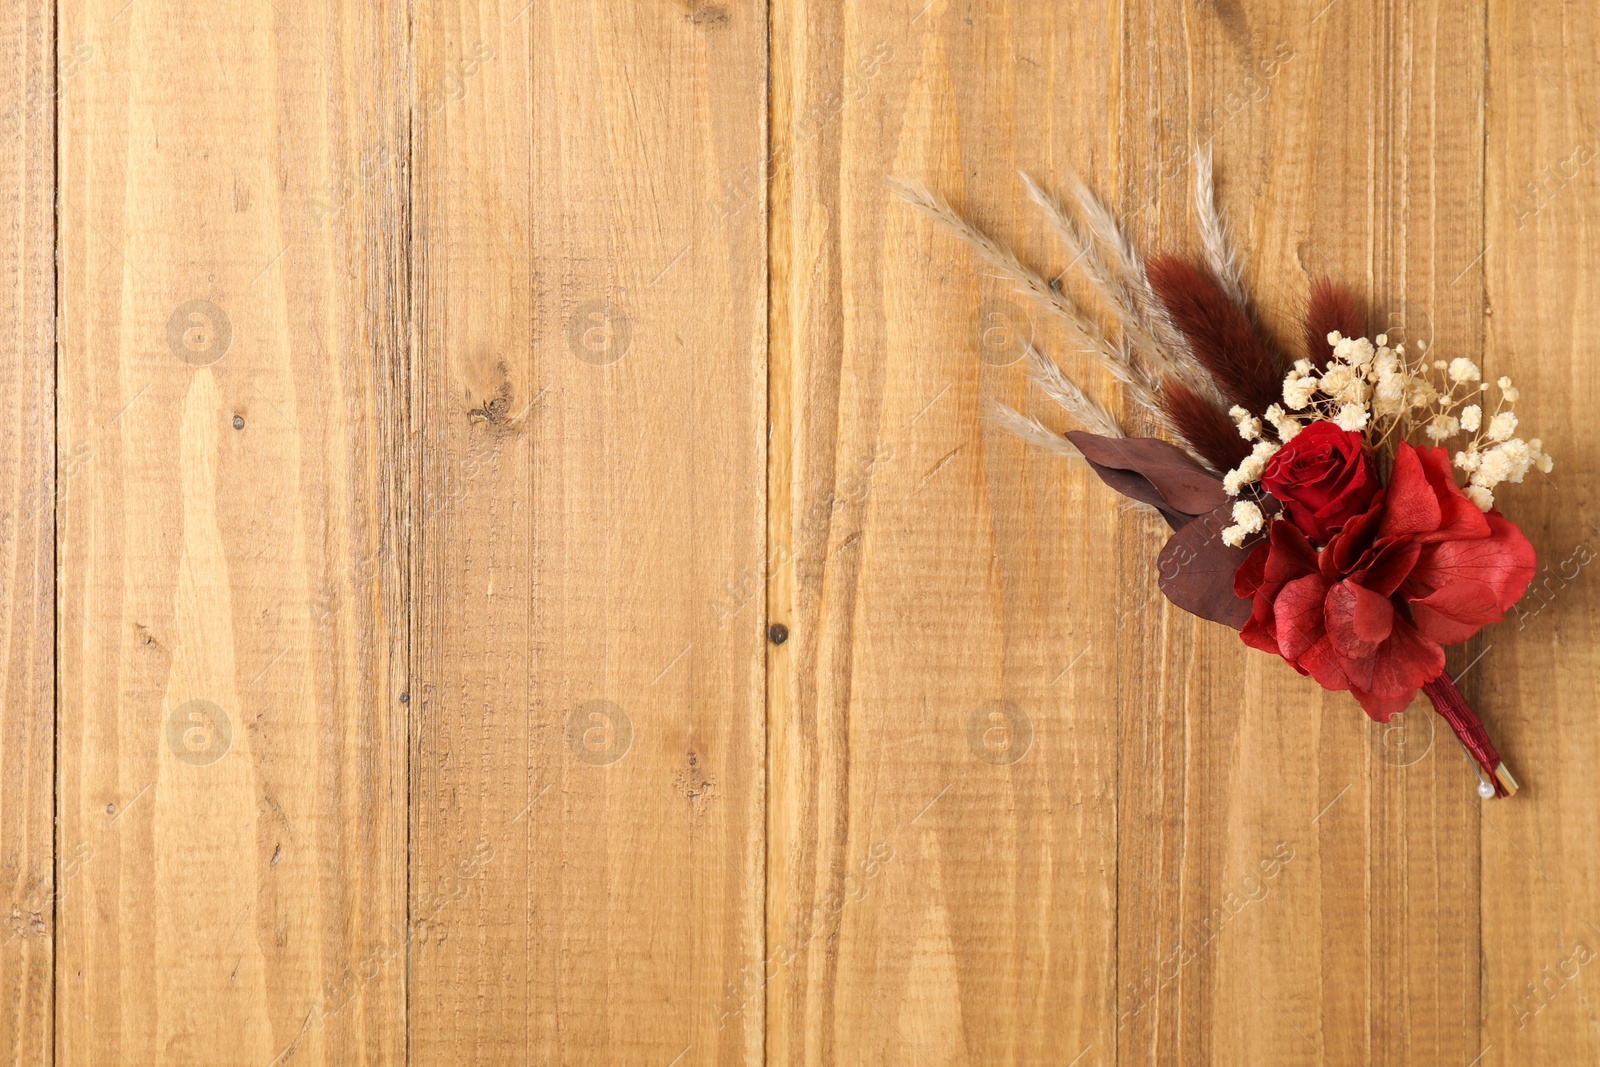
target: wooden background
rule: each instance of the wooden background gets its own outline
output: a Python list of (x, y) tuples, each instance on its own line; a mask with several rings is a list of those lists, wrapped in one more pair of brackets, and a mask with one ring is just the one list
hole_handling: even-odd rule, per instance
[[(1529, 1064), (1600, 1060), (1600, 764), (1596, 462), (1600, 257), (1600, 13), (1558, 0), (1059, 0), (769, 0), (9, 0), (0, 14), (0, 990), (0, 1064), (549, 1064)], [(1154, 590), (1159, 524), (1125, 510), (1085, 469), (1029, 450), (979, 420), (986, 395), (1054, 417), (1013, 363), (1020, 333), (1061, 354), (1063, 337), (950, 240), (891, 198), (885, 176), (927, 181), (1050, 274), (1065, 267), (1015, 172), (1058, 190), (1079, 170), (1147, 248), (1191, 248), (1190, 151), (1207, 144), (1266, 322), (1287, 333), (1312, 274), (1342, 276), (1373, 299), (1389, 332), (1514, 375), (1557, 470), (1504, 494), (1546, 566), (1517, 615), (1451, 657), (1526, 788), (1487, 805), (1447, 731), (1419, 712), (1387, 732), (1228, 632), (1171, 610)]]

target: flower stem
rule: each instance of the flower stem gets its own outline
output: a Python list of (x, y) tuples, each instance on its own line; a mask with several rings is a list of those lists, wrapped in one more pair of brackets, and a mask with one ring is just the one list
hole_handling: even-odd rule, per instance
[(1482, 769), (1488, 782), (1492, 784), (1495, 796), (1504, 797), (1512, 795), (1519, 786), (1504, 766), (1494, 747), (1480, 718), (1467, 702), (1446, 671), (1423, 687), (1423, 692), (1429, 697), (1438, 713), (1447, 721), (1469, 755)]

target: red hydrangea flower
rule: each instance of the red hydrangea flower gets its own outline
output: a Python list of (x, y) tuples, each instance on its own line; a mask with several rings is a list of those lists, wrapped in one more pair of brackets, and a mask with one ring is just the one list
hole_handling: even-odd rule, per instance
[(1237, 596), (1253, 600), (1252, 613), (1240, 635), (1247, 644), (1276, 654), (1329, 690), (1350, 690), (1371, 717), (1383, 723), (1410, 704), (1418, 688), (1441, 675), (1445, 664), (1444, 645), (1459, 643), (1502, 616), (1521, 596), (1535, 572), (1535, 550), (1518, 528), (1495, 511), (1481, 512), (1456, 485), (1444, 448), (1417, 449), (1401, 442), (1389, 485), (1374, 496), (1370, 509), (1347, 521), (1320, 552), (1293, 521), (1271, 522), (1269, 540), (1250, 555), (1234, 576)]
[(1315, 421), (1293, 437), (1267, 463), (1260, 479), (1264, 489), (1284, 504), (1287, 518), (1314, 542), (1325, 543), (1349, 521), (1368, 510), (1381, 486), (1365, 448), (1362, 434), (1342, 429), (1330, 421)]

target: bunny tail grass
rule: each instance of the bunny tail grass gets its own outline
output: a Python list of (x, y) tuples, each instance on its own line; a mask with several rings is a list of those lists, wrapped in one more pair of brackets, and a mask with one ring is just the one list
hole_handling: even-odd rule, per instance
[(1350, 288), (1326, 278), (1317, 278), (1312, 280), (1305, 322), (1306, 355), (1319, 370), (1326, 367), (1331, 353), (1331, 345), (1327, 338), (1331, 331), (1337, 331), (1347, 337), (1362, 337), (1367, 335), (1366, 317), (1358, 299)]
[(1173, 255), (1161, 254), (1150, 260), (1149, 277), (1174, 322), (1187, 338), (1198, 360), (1211, 374), (1227, 403), (1241, 405), (1259, 416), (1282, 397), (1282, 382), (1290, 363), (1264, 335), (1258, 331), (1246, 312), (1229, 297), (1220, 281), (1207, 268)]

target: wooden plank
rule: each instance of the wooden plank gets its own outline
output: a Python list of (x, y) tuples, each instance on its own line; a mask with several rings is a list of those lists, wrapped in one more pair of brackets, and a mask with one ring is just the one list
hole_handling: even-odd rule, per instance
[(1489, 4), (1490, 81), (1485, 252), (1488, 376), (1509, 375), (1518, 389), (1519, 435), (1540, 438), (1557, 463), (1551, 474), (1495, 490), (1500, 507), (1528, 533), (1540, 555), (1541, 571), (1511, 620), (1493, 631), (1481, 665), (1483, 711), (1524, 787), (1513, 804), (1497, 805), (1483, 814), (1484, 1043), (1493, 1047), (1485, 1063), (1584, 1063), (1600, 1060), (1600, 1034), (1593, 1025), (1593, 992), (1600, 969), (1600, 785), (1589, 771), (1600, 759), (1600, 736), (1592, 709), (1600, 641), (1600, 592), (1592, 565), (1600, 539), (1600, 508), (1590, 427), (1600, 391), (1595, 369), (1600, 253), (1596, 239), (1600, 162), (1600, 19), (1590, 5)]
[(0, 569), (6, 594), (0, 601), (0, 908), (6, 921), (0, 931), (0, 1063), (19, 1066), (50, 1063), (52, 1039), (52, 970), (56, 885), (52, 815), (54, 783), (54, 617), (55, 353), (54, 218), (55, 100), (54, 3), (49, 0), (9, 3), (0, 14), (0, 235), (0, 445)]
[[(1163, 629), (1137, 630), (1129, 651), (1125, 670), (1123, 699), (1141, 712), (1124, 716), (1119, 946), (1123, 1012), (1140, 1005), (1118, 1050), (1123, 1062), (1469, 1062), (1479, 1053), (1477, 800), (1470, 768), (1421, 703), (1417, 736), (1433, 735), (1433, 747), (1397, 748), (1397, 734), (1370, 726), (1348, 695), (1324, 693), (1277, 661), (1240, 647), (1233, 636), (1170, 611)], [(1347, 280), (1376, 304), (1379, 324), (1401, 337), (1409, 310), (1412, 331), (1457, 354), (1482, 354), (1481, 287), (1460, 275), (1481, 249), (1483, 59), (1481, 15), (1446, 5), (1244, 5), (1130, 5), (1124, 25), (1123, 213), (1141, 211), (1145, 240), (1193, 248), (1188, 146), (1208, 143), (1265, 324), (1292, 345), (1309, 278), (1323, 273)], [(1130, 980), (1155, 973), (1158, 994), (1145, 997)]]
[(406, 6), (355, 0), (287, 9), (273, 2), (74, 0), (60, 11), (63, 73), (78, 41), (93, 49), (61, 96), (60, 669), (60, 831), (62, 866), (82, 857), (58, 905), (57, 1052), (60, 1063), (398, 1063), (404, 1047), (406, 556)]
[(771, 613), (792, 635), (773, 653), (769, 692), (771, 806), (768, 891), (769, 1063), (1049, 1063), (1106, 1062), (1114, 1056), (1117, 726), (1116, 549), (1117, 509), (1086, 470), (1030, 451), (978, 419), (984, 394), (1031, 406), (1061, 424), (1021, 381), (1016, 331), (1064, 354), (1061, 332), (1015, 297), (962, 247), (896, 202), (882, 183), (887, 175), (929, 183), (1041, 265), (1065, 266), (1014, 174), (1023, 165), (1056, 186), (1068, 166), (1091, 170), (1106, 133), (1113, 24), (1096, 4), (966, 7), (922, 0), (861, 8), (788, 0), (774, 5), (774, 97)]
[[(910, 168), (1044, 264), (1042, 230), (1009, 173), (1072, 164), (1099, 177), (1136, 235), (1149, 247), (1191, 248), (1190, 149), (1211, 141), (1270, 328), (1287, 334), (1311, 273), (1337, 273), (1462, 352), (1481, 353), (1480, 288), (1457, 278), (1481, 247), (1483, 23), (1439, 7), (1121, 4), (1111, 15), (1073, 4), (1035, 22), (1011, 9), (913, 5), (849, 19), (794, 2), (774, 7), (774, 161), (794, 160), (775, 169), (773, 386), (772, 611), (794, 634), (773, 656), (769, 948), (791, 947), (769, 994), (773, 1062), (823, 1062), (846, 1049), (876, 1063), (925, 1055), (960, 1062), (1065, 1062), (1086, 1049), (1127, 1062), (1297, 1062), (1472, 1058), (1478, 1054), (1477, 804), (1470, 770), (1444, 738), (1413, 763), (1344, 696), (1326, 694), (1222, 631), (1167, 608), (1153, 593), (1160, 529), (1125, 520), (1081, 471), (1059, 471), (978, 426), (978, 395), (1021, 396), (1015, 372), (982, 368), (955, 344), (978, 301), (1002, 291), (960, 250), (886, 208), (876, 179)], [(1034, 744), (1069, 727), (1032, 778), (1023, 759), (1000, 791), (958, 799), (962, 702), (987, 686), (992, 698), (1046, 702)], [(902, 874), (817, 926), (867, 845), (908, 839)], [(855, 103), (846, 75), (854, 56), (884, 38), (897, 57)], [(1091, 650), (1063, 712), (1041, 664)], [(1100, 982), (1115, 970), (1116, 1003), (1064, 995), (1076, 973)], [(1093, 801), (1069, 823), (1052, 786)], [(1045, 1009), (1058, 1029), (1041, 1043), (1028, 1020)], [(1047, 903), (1054, 917), (1044, 929), (1026, 921)], [(1350, 62), (1348, 40), (1379, 42)]]
[[(1568, 6), (1089, 4), (771, 4), (772, 156), (765, 141), (768, 27), (761, 4), (431, 0), (416, 9), (414, 69), (405, 7), (343, 0), (307, 14), (264, 0), (229, 6), (92, 0), (30, 1), (1, 13), (0, 302), (10, 347), (0, 403), (0, 556), (12, 595), (0, 624), (0, 876), (9, 904), (0, 943), (0, 1063), (364, 1063), (417, 1062), (1581, 1062), (1597, 1055), (1582, 988), (1597, 954), (1593, 723), (1563, 694), (1591, 692), (1596, 599), (1587, 567), (1600, 526), (1578, 428), (1593, 397), (1596, 17)], [(1529, 788), (1513, 803), (1480, 805), (1469, 766), (1424, 709), (1398, 733), (1156, 598), (1157, 526), (1121, 514), (1096, 480), (983, 426), (978, 400), (992, 394), (1062, 423), (1022, 385), (1008, 329), (1064, 351), (1058, 332), (881, 187), (885, 174), (927, 180), (1047, 269), (1064, 266), (1013, 174), (1087, 172), (1147, 246), (1190, 246), (1189, 149), (1209, 141), (1267, 325), (1287, 336), (1310, 275), (1349, 278), (1378, 303), (1377, 326), (1517, 377), (1524, 421), (1559, 459), (1556, 474), (1502, 492), (1548, 566), (1517, 616), (1451, 660)], [(60, 390), (57, 394), (51, 254), (56, 81), (61, 101)], [(51, 825), (54, 702), (60, 701), (59, 831)]]
[(765, 5), (757, 3), (432, 0), (416, 10), (415, 271), (422, 468), (416, 649), (419, 684), (413, 799), (411, 1050), (417, 1063), (759, 1063), (762, 1005), (725, 1014), (723, 990), (760, 961), (764, 816), (763, 606), (759, 586), (724, 613), (725, 589), (744, 590), (763, 553), (766, 283), (763, 166), (767, 82)]

